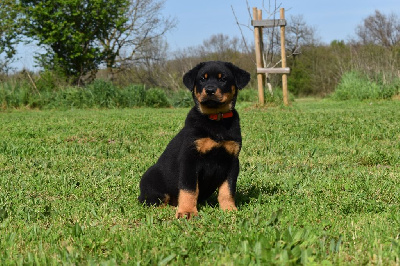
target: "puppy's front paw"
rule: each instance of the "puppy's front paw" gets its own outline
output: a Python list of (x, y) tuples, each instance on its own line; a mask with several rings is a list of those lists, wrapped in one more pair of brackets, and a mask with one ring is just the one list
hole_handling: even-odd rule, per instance
[(237, 207), (233, 204), (235, 203), (227, 205), (221, 205), (221, 206), (220, 208), (224, 211), (237, 211)]
[(196, 207), (190, 209), (186, 209), (180, 208), (178, 206), (178, 209), (176, 213), (176, 218), (180, 219), (181, 218), (185, 218), (189, 220), (190, 219), (196, 216), (198, 216), (198, 212)]
[(199, 192), (198, 187), (197, 187), (195, 191), (191, 191), (181, 190), (180, 191), (178, 199), (178, 206), (176, 214), (176, 218), (182, 218), (186, 217), (186, 219), (190, 219), (193, 217), (198, 215), (197, 206), (197, 200)]

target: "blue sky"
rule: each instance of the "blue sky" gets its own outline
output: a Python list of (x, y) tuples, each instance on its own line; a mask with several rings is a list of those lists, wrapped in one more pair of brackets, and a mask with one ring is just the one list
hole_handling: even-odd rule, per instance
[[(184, 48), (201, 44), (203, 40), (209, 38), (212, 34), (223, 33), (232, 36), (241, 37), (240, 32), (233, 15), (231, 6), (233, 7), (240, 23), (250, 25), (250, 19), (245, 0), (203, 0), (199, 1), (167, 0), (164, 9), (164, 14), (177, 18), (178, 22), (177, 28), (167, 35), (167, 39), (171, 49)], [(377, 9), (386, 14), (393, 12), (400, 16), (400, 0), (336, 0), (332, 1), (320, 0), (277, 0), (276, 3), (285, 9), (286, 19), (293, 15), (302, 15), (307, 24), (315, 28), (317, 34), (323, 43), (329, 43), (333, 40), (348, 40), (350, 36), (354, 36), (356, 26), (361, 23), (363, 19), (372, 14)], [(273, 7), (275, 4), (275, 0), (248, 0), (250, 8), (255, 7), (262, 9), (264, 1), (264, 6), (267, 10), (270, 2)], [(246, 38), (253, 40), (253, 33), (245, 27), (242, 27)], [(266, 18), (267, 13), (263, 10), (263, 18)]]
[[(241, 24), (250, 25), (250, 19), (245, 0), (166, 0), (163, 12), (163, 16), (168, 16), (175, 17), (178, 22), (177, 27), (166, 35), (171, 50), (175, 50), (195, 46), (202, 44), (203, 40), (208, 39), (211, 35), (221, 33), (232, 36), (240, 37), (241, 35), (233, 14), (231, 5), (235, 11), (238, 20)], [(286, 10), (286, 19), (293, 15), (302, 15), (307, 24), (315, 28), (317, 34), (322, 42), (329, 43), (333, 40), (347, 40), (354, 35), (356, 26), (361, 23), (363, 19), (372, 14), (377, 9), (386, 14), (394, 13), (400, 16), (400, 0), (336, 0), (332, 1), (322, 0), (278, 0), (275, 2)], [(26, 45), (19, 48), (19, 62), (15, 64), (18, 68), (24, 68), (33, 69), (34, 62), (32, 55), (38, 49), (33, 45)], [(275, 0), (248, 0), (250, 8), (255, 7), (262, 8), (264, 1), (264, 6), (267, 10), (269, 3), (274, 6)], [(247, 27), (242, 27), (245, 36), (251, 43), (253, 40), (253, 33)], [(266, 18), (266, 12), (263, 10), (263, 18)]]

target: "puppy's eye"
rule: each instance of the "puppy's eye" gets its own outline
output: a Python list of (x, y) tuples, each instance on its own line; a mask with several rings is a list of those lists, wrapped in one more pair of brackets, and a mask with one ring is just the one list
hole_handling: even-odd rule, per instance
[(218, 79), (220, 82), (226, 82), (226, 78), (223, 76)]

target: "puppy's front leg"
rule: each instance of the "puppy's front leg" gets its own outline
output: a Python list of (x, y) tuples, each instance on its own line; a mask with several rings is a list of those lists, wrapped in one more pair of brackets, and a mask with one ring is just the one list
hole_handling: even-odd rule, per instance
[[(192, 148), (186, 149), (181, 154), (180, 152), (178, 161), (180, 162), (179, 167), (179, 176), (178, 187), (179, 191), (178, 198), (178, 205), (176, 214), (176, 218), (182, 218), (186, 217), (188, 219), (198, 215), (197, 207), (197, 203), (199, 194), (199, 190), (198, 179), (195, 165), (196, 165), (197, 155), (196, 150)], [(191, 147), (192, 143), (183, 143), (182, 145), (185, 147)], [(185, 138), (186, 140), (190, 140), (192, 138)]]
[(178, 199), (178, 208), (176, 214), (176, 218), (183, 218), (186, 216), (187, 220), (193, 217), (198, 215), (197, 206), (198, 195), (199, 193), (198, 184), (196, 184), (196, 189), (197, 190), (193, 191), (182, 189), (180, 189)]
[(232, 165), (228, 174), (227, 178), (220, 186), (218, 190), (218, 201), (221, 209), (224, 210), (237, 210), (234, 197), (235, 197), (236, 187), (237, 178), (239, 173), (239, 160), (235, 157), (232, 162)]
[(229, 185), (228, 180), (225, 180), (219, 188), (218, 193), (218, 201), (221, 209), (224, 210), (237, 210), (235, 203), (234, 196)]

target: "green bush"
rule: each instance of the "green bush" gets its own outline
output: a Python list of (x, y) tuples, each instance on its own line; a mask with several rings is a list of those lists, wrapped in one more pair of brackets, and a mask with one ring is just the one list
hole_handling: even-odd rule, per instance
[(168, 99), (164, 90), (156, 88), (154, 88), (146, 91), (145, 101), (145, 105), (149, 107), (169, 107), (170, 105)]
[[(274, 89), (272, 94), (267, 91), (265, 93), (265, 102), (269, 103), (278, 104), (283, 104), (283, 93), (282, 88), (276, 88)], [(292, 93), (288, 92), (288, 97), (290, 102), (293, 102), (295, 99), (294, 95)]]
[[(38, 91), (42, 92), (43, 91), (56, 91), (68, 86), (68, 81), (66, 77), (60, 72), (56, 70), (47, 70), (40, 73), (40, 77), (37, 81), (36, 79), (35, 85)], [(33, 72), (32, 75), (33, 77)]]
[[(166, 98), (165, 93), (159, 90), (155, 91), (152, 90), (146, 91), (144, 87), (140, 85), (132, 85), (121, 89), (116, 87), (110, 82), (98, 80), (85, 87), (66, 87), (56, 90), (34, 89), (27, 83), (15, 83), (5, 82), (0, 84), (0, 105), (2, 109), (11, 108), (18, 108), (23, 107), (43, 109), (59, 109), (82, 108), (129, 108), (139, 106), (146, 106), (161, 107), (170, 106)], [(149, 96), (145, 96), (149, 91)]]
[(140, 107), (145, 105), (146, 91), (143, 85), (132, 85), (120, 90), (119, 99), (119, 106), (122, 107), (128, 108), (135, 107)]
[(0, 84), (0, 104), (3, 109), (8, 108), (17, 108), (28, 105), (30, 100), (31, 95), (37, 94), (39, 92), (33, 92), (29, 86), (29, 84), (23, 81), (21, 82), (5, 82)]
[[(278, 88), (273, 89), (272, 95), (268, 90), (264, 90), (264, 95), (265, 101), (266, 103), (281, 104), (283, 103), (283, 93), (281, 88), (277, 87)], [(254, 102), (252, 103), (258, 102), (258, 91), (254, 89), (244, 89), (239, 92), (238, 97), (238, 102)], [(288, 93), (289, 101), (294, 101), (295, 99), (294, 95), (290, 92)]]
[(399, 95), (400, 93), (400, 78), (395, 78), (391, 83), (386, 85), (385, 88), (386, 89), (382, 91), (382, 95), (384, 99), (388, 99), (396, 95)]
[[(193, 106), (192, 93), (188, 90), (180, 90), (173, 92), (158, 88), (147, 89), (142, 85), (132, 85), (122, 88), (117, 87), (108, 81), (101, 80), (97, 80), (85, 87), (62, 87), (53, 90), (41, 88), (40, 90), (31, 86), (32, 84), (25, 82), (8, 82), (0, 83), (0, 105), (2, 109), (11, 108), (19, 108), (24, 107), (42, 109), (68, 109), (75, 108), (79, 109), (90, 108), (114, 108), (151, 107), (168, 107), (173, 106), (179, 108), (187, 108)], [(238, 102), (257, 102), (258, 98), (258, 92), (254, 89), (243, 89), (238, 94)], [(276, 88), (272, 96), (266, 91), (266, 102), (282, 104), (282, 89)], [(290, 100), (294, 100), (293, 95), (289, 94)]]
[(378, 81), (370, 81), (367, 76), (355, 71), (344, 73), (335, 91), (332, 95), (332, 98), (336, 100), (355, 100), (378, 99), (389, 99), (395, 95), (398, 91), (399, 85), (398, 81), (391, 82), (393, 83), (384, 84)]
[(86, 88), (92, 93), (94, 100), (94, 101), (98, 107), (103, 108), (113, 108), (117, 107), (117, 103), (116, 99), (118, 98), (118, 89), (110, 82), (109, 82), (102, 80), (96, 80)]
[(243, 89), (239, 91), (237, 100), (239, 101), (237, 102), (257, 102), (258, 96), (258, 91), (254, 89)]
[(47, 98), (49, 99), (48, 103), (43, 105), (42, 108), (50, 108), (54, 109), (59, 108), (67, 109), (72, 108), (92, 108), (100, 105), (96, 104), (96, 99), (93, 92), (90, 89), (86, 88), (68, 87), (68, 88), (55, 92), (50, 92)]
[(180, 108), (185, 107), (190, 107), (194, 105), (192, 94), (189, 90), (179, 90), (177, 91), (170, 94), (172, 95), (169, 96), (171, 100), (172, 106)]

